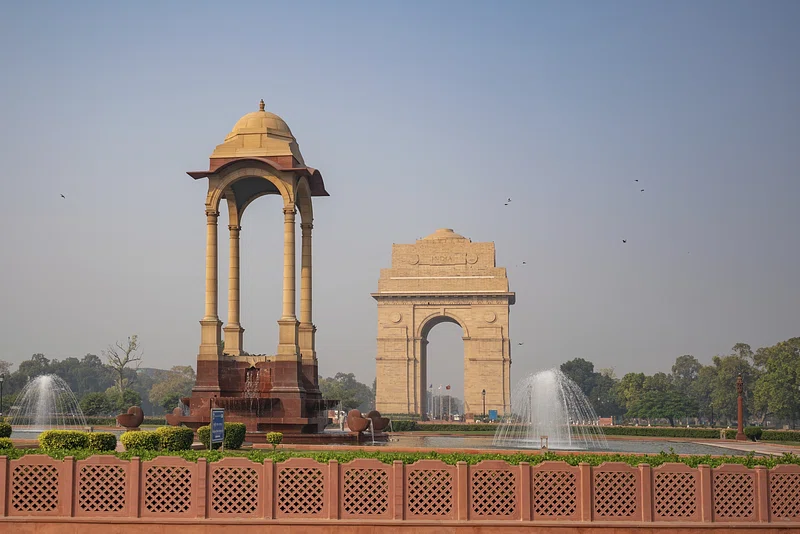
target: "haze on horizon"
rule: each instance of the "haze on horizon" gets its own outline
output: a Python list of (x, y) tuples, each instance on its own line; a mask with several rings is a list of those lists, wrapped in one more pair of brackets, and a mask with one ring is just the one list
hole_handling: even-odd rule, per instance
[[(498, 266), (505, 266), (518, 303), (512, 307), (513, 383), (528, 373), (580, 356), (618, 373), (668, 371), (676, 356), (693, 353), (703, 364), (740, 341), (761, 347), (798, 335), (800, 192), (800, 3), (731, 1), (650, 3), (620, 2), (399, 2), (376, 5), (353, 2), (259, 2), (15, 3), (6, 5), (0, 24), (0, 145), (5, 203), (0, 214), (0, 300), (5, 310), (0, 328), (0, 358), (17, 364), (39, 351), (50, 358), (82, 357), (136, 332), (145, 348), (144, 367), (195, 366), (204, 296), (205, 185), (184, 173), (206, 168), (208, 156), (242, 114), (256, 110), (260, 98), (292, 127), (307, 164), (321, 170), (331, 197), (315, 199), (314, 310), (321, 375), (350, 372), (369, 385), (375, 375), (376, 289), (380, 268), (389, 267), (392, 243), (408, 243), (446, 226), (476, 241), (495, 241)], [(246, 351), (274, 353), (281, 305), (282, 219), (279, 200), (265, 197), (247, 211), (242, 230), (242, 314)], [(447, 323), (432, 330), (429, 381), (463, 387), (461, 331)], [(220, 223), (220, 293), (227, 293), (227, 231)]]

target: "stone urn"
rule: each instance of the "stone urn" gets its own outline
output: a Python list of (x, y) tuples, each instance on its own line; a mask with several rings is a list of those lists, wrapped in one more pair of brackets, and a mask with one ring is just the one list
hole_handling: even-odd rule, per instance
[(367, 429), (369, 426), (369, 419), (364, 417), (359, 410), (353, 409), (348, 412), (347, 417), (347, 425), (351, 432), (360, 433)]
[(171, 414), (166, 414), (165, 417), (167, 424), (171, 426), (180, 426), (181, 423), (180, 418), (183, 414), (181, 407), (175, 407)]
[(379, 411), (373, 410), (368, 413), (366, 417), (372, 419), (373, 425), (373, 430), (376, 432), (380, 432), (384, 430), (389, 426), (390, 420), (389, 418), (382, 417)]
[(144, 414), (141, 408), (137, 406), (133, 406), (128, 409), (126, 413), (121, 414), (115, 417), (118, 423), (129, 431), (133, 430), (137, 430), (142, 423), (144, 418)]

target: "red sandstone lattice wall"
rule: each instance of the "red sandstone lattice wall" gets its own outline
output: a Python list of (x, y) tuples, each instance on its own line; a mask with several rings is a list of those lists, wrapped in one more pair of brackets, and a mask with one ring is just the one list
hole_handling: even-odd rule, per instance
[(408, 466), (396, 461), (390, 465), (364, 458), (341, 465), (334, 460), (326, 464), (299, 458), (276, 464), (269, 460), (260, 465), (243, 458), (227, 458), (211, 464), (200, 458), (197, 463), (174, 457), (161, 457), (146, 462), (121, 460), (110, 456), (96, 456), (76, 462), (73, 458), (58, 461), (42, 455), (28, 455), (14, 461), (0, 455), (0, 517), (149, 517), (165, 519), (235, 519), (239, 521), (280, 518), (373, 521), (377, 520), (498, 521), (631, 522), (638, 523), (673, 521), (688, 525), (713, 522), (751, 524), (768, 523), (800, 525), (800, 466), (784, 465), (771, 470), (733, 465), (691, 468), (682, 464), (666, 464), (654, 469), (646, 465), (634, 467), (618, 463), (570, 466), (563, 462), (512, 465), (497, 461), (485, 461), (471, 467), (463, 462), (451, 466), (437, 460), (424, 460)]

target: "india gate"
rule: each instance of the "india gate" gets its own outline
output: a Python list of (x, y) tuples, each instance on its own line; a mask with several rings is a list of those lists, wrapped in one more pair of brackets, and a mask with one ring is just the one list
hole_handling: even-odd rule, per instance
[(449, 229), (441, 229), (413, 244), (393, 244), (391, 268), (381, 270), (377, 293), (372, 294), (378, 304), (378, 326), (376, 368), (376, 409), (385, 414), (414, 414), (423, 415), (427, 413), (427, 335), (433, 327), (443, 322), (457, 323), (463, 330), (464, 356), (464, 412), (468, 414), (482, 414), (485, 390), (485, 408), (503, 414), (510, 413), (510, 385), (511, 341), (509, 337), (509, 308), (515, 301), (515, 294), (510, 292), (506, 269), (496, 266), (494, 242), (475, 243)]

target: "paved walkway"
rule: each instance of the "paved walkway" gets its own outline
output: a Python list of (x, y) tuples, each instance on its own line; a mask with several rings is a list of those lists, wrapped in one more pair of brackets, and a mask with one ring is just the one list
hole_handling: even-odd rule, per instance
[(712, 441), (697, 441), (701, 444), (748, 452), (753, 452), (758, 454), (771, 455), (780, 455), (787, 453), (800, 454), (800, 447), (796, 446), (763, 442), (740, 441), (730, 440), (716, 440)]

